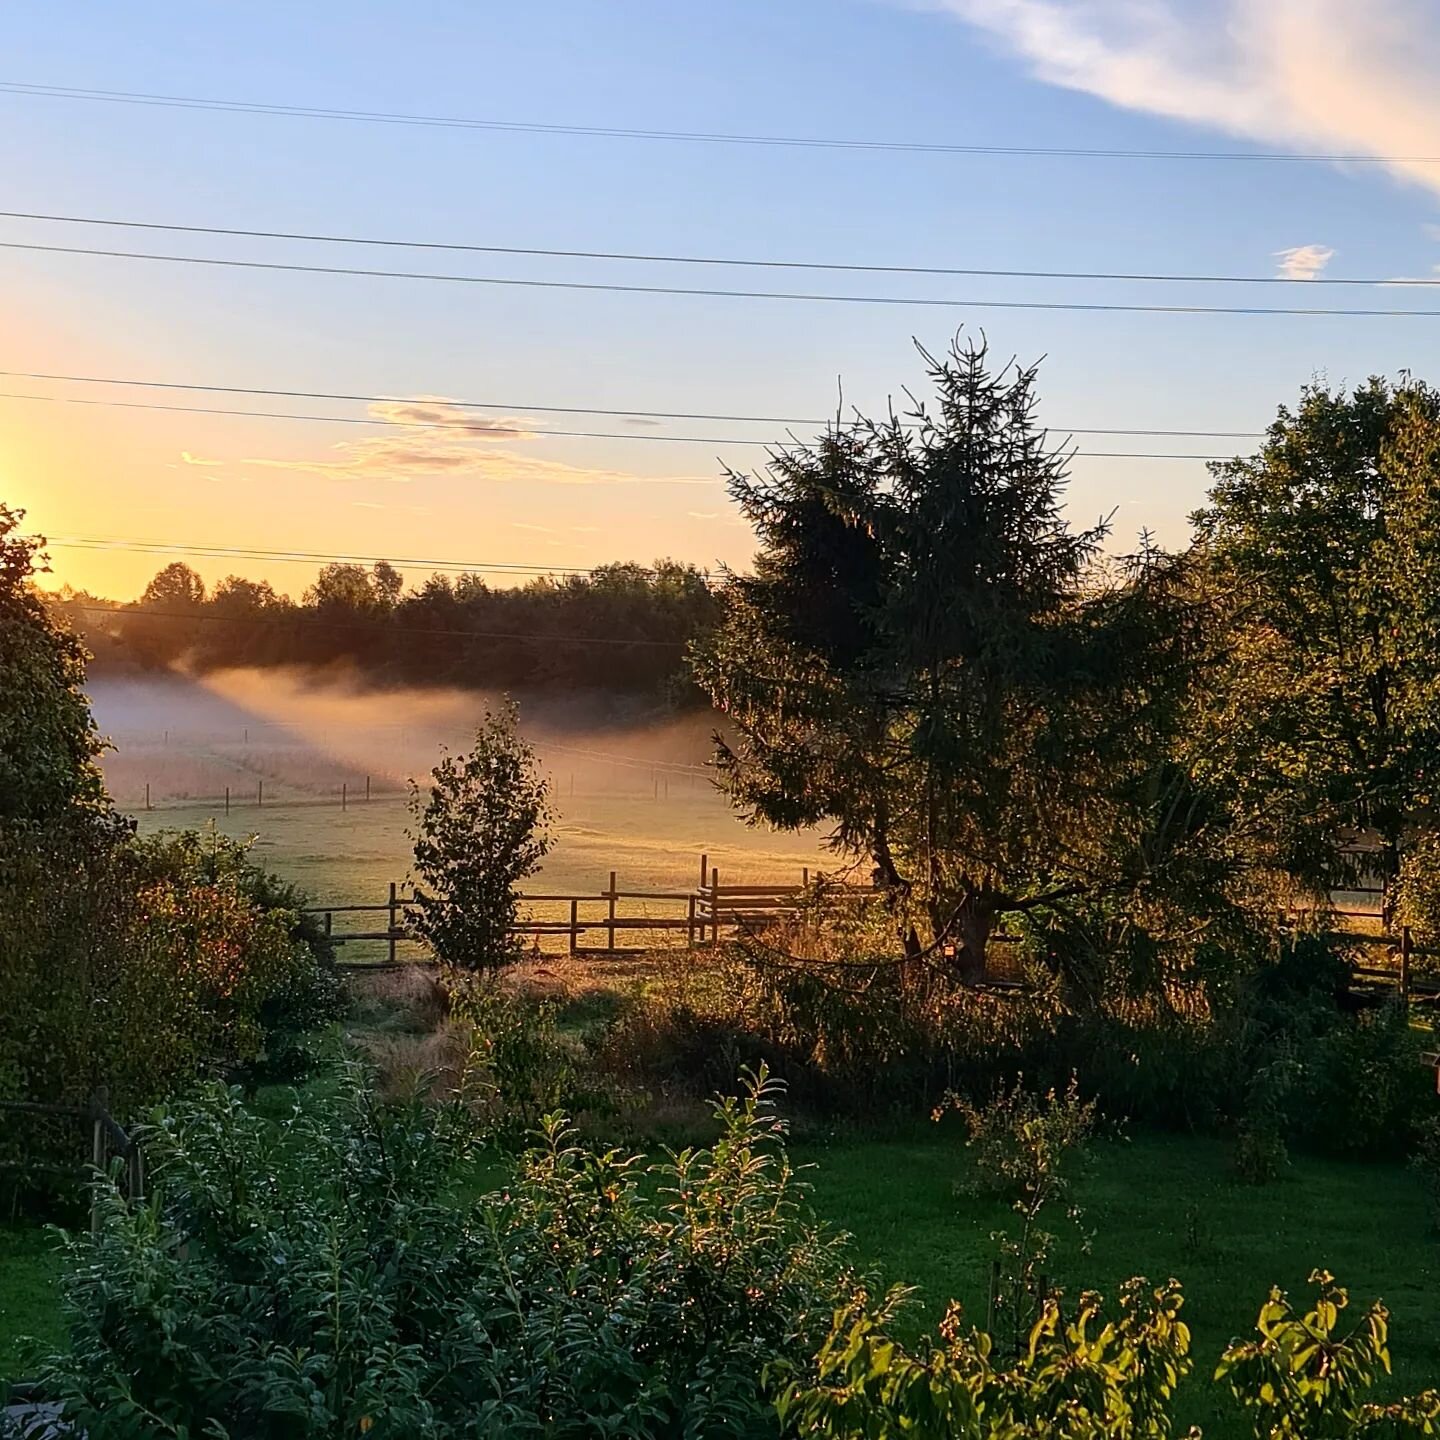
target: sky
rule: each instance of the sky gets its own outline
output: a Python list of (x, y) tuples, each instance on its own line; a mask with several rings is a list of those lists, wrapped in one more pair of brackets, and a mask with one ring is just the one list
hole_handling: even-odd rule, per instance
[[(723, 468), (763, 465), (764, 443), (813, 434), (840, 403), (878, 413), (924, 379), (912, 341), (943, 349), (958, 328), (1041, 368), (1039, 419), (1049, 427), (1258, 431), (1315, 376), (1340, 384), (1403, 370), (1440, 380), (1440, 318), (1144, 314), (983, 308), (975, 301), (1440, 308), (1440, 290), (1315, 285), (1312, 278), (1434, 278), (1440, 270), (1440, 158), (1440, 138), (1440, 7), (1428, 0), (738, 0), (705, 6), (655, 0), (550, 0), (532, 5), (308, 0), (308, 4), (67, 6), (12, 0), (0, 11), (0, 204), (30, 213), (451, 243), (877, 265), (1313, 277), (1285, 287), (772, 270), (344, 246), (0, 218), (0, 242), (529, 279), (957, 299), (956, 306), (764, 300), (475, 285), (186, 265), (0, 247), (0, 370), (396, 398), (389, 403), (249, 397), (0, 375), (0, 497), (52, 540), (50, 581), (128, 599), (171, 557), (125, 546), (170, 544), (211, 582), (233, 570), (298, 594), (317, 563), (187, 554), (213, 547), (564, 568), (667, 556), (708, 566), (747, 564), (754, 541), (725, 494)], [(1204, 152), (1206, 159), (956, 153), (720, 143), (365, 122), (17, 94), (11, 84), (548, 125), (1050, 149)], [(1122, 548), (1144, 527), (1178, 546), (1208, 483), (1203, 460), (1081, 457), (1073, 461), (1068, 510), (1078, 525), (1110, 513)], [(1081, 450), (1229, 454), (1254, 448), (1246, 438), (1079, 437)], [(282, 419), (67, 403), (80, 400), (276, 411)], [(648, 420), (634, 410), (781, 417), (816, 423)], [(544, 411), (563, 404), (620, 411), (610, 418)], [(552, 429), (605, 431), (619, 438), (544, 435)], [(1335, 163), (1276, 159), (1299, 154), (1358, 157)]]

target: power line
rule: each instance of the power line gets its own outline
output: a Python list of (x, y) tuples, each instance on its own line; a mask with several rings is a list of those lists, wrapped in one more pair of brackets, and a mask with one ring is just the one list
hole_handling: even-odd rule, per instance
[(174, 233), (404, 249), (550, 258), (851, 273), (1061, 280), (1219, 284), (1318, 285), (1362, 287), (1440, 287), (1440, 278), (1408, 277), (1386, 278), (1268, 276), (1198, 273), (1079, 271), (932, 266), (708, 256), (654, 252), (631, 252), (413, 240), (335, 234), (157, 222), (21, 211), (0, 210), (0, 218)]
[(496, 132), (727, 145), (951, 155), (1183, 161), (1233, 161), (1298, 163), (1409, 164), (1440, 164), (1440, 156), (1423, 155), (1395, 156), (1347, 153), (1178, 150), (1000, 144), (967, 144), (719, 132), (535, 122), (323, 107), (0, 81), (0, 91), (22, 96), (296, 118)]
[(385, 634), (407, 634), (468, 639), (518, 640), (546, 644), (550, 643), (661, 648), (681, 650), (687, 648), (689, 641), (666, 641), (652, 639), (559, 635), (543, 632), (503, 632), (390, 624), (379, 625), (376, 621), (325, 621), (313, 619), (266, 617), (253, 615), (227, 616), (194, 612), (82, 605), (60, 600), (57, 604), (66, 609), (123, 618), (154, 618), (244, 625), (278, 626), (295, 629), (361, 630), (372, 635), (378, 628)]
[[(143, 553), (176, 554), (210, 558), (229, 558), (313, 564), (330, 562), (374, 564), (383, 562), (399, 567), (427, 569), (437, 572), (468, 574), (490, 572), (513, 575), (558, 575), (587, 577), (595, 573), (596, 567), (559, 566), (546, 563), (506, 562), (475, 562), (304, 551), (263, 549), (254, 547), (197, 545), (176, 542), (120, 539), (107, 537), (64, 536), (46, 538), (45, 547), (131, 551)], [(653, 567), (633, 566), (636, 570), (652, 575), (656, 573)]]
[[(219, 385), (0, 369), (0, 377), (18, 378), (80, 384), (107, 385), (210, 393), (324, 400), (345, 402), (422, 404), (426, 401), (404, 396)], [(445, 399), (429, 401), (458, 409), (496, 410), (512, 414), (523, 412), (577, 414), (671, 420), (675, 419), (782, 425), (823, 426), (834, 423), (835, 416), (827, 419), (685, 411), (650, 410), (633, 407), (623, 409), (551, 404), (525, 404)], [(1211, 430), (1098, 428), (1051, 426), (1055, 433), (1095, 435), (1131, 435), (1153, 437), (1258, 439), (1264, 433)], [(217, 413), (249, 413), (222, 411)]]
[[(626, 432), (589, 432), (570, 430), (514, 430), (452, 422), (410, 424), (370, 418), (330, 416), (221, 407), (169, 405), (143, 402), (40, 395), (0, 391), (0, 399), (178, 413), (187, 413), (364, 426), (397, 426), (404, 429), (451, 430), (500, 438), (578, 437), (659, 442), (754, 446), (774, 449), (778, 442), (751, 438), (630, 434)], [(1126, 458), (1156, 460), (1221, 460), (1233, 457), (1223, 455), (1159, 452), (1076, 451), (1072, 452), (1076, 458)], [(637, 477), (624, 483), (665, 485), (670, 484), (722, 484), (724, 477)], [(1188, 432), (1167, 432), (1091, 431), (1104, 434), (1179, 433)]]
[(0, 240), (0, 249), (260, 271), (426, 281), (437, 283), (548, 290), (867, 305), (1030, 311), (1374, 318), (1437, 318), (1439, 309), (1230, 306), (978, 299), (752, 290), (573, 281), (435, 273), (347, 266), (323, 266), (286, 262), (139, 252)]

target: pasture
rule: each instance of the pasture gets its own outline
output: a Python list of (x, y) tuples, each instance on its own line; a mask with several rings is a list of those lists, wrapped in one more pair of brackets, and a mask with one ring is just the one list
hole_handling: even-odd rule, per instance
[[(256, 859), (310, 891), (321, 903), (365, 903), (383, 901), (389, 882), (404, 883), (411, 863), (406, 796), (411, 778), (423, 780), (446, 747), (459, 748), (483, 709), (484, 697), (454, 693), (379, 694), (226, 673), (197, 683), (180, 677), (104, 682), (91, 686), (97, 722), (113, 747), (102, 760), (107, 786), (144, 834), (163, 829), (216, 827), (223, 835), (253, 839)], [(727, 876), (754, 883), (793, 883), (827, 862), (819, 836), (783, 834), (745, 825), (715, 788), (705, 762), (709, 753), (708, 721), (696, 718), (649, 723), (549, 705), (530, 716), (522, 705), (522, 726), (547, 769), (555, 814), (553, 850), (527, 889), (598, 894), (614, 871), (621, 889), (680, 891), (695, 886), (702, 853)]]

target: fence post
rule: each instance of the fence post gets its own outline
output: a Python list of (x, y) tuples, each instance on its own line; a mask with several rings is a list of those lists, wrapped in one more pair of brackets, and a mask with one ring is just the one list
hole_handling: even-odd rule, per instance
[(397, 908), (396, 883), (392, 881), (389, 885), (388, 906), (388, 961), (392, 966), (396, 960), (396, 912)]
[(348, 782), (342, 782), (342, 812), (348, 808)]
[(699, 883), (701, 890), (707, 885), (708, 864), (708, 855), (703, 853), (700, 855), (700, 876)]
[(148, 812), (152, 809), (151, 800), (151, 788), (149, 782), (146, 782), (145, 789), (145, 808)]
[(616, 901), (617, 879), (616, 872), (610, 872), (609, 878), (608, 901), (608, 949), (612, 953), (616, 950)]
[(328, 910), (325, 913), (324, 932), (327, 938), (331, 937), (333, 926), (333, 912)]
[(718, 868), (710, 870), (711, 882), (711, 911), (713, 944), (718, 945), (720, 937), (720, 911), (719, 878)]
[(1412, 935), (1409, 926), (1403, 926), (1401, 930), (1400, 959), (1400, 994), (1403, 1001), (1408, 1002), (1410, 998), (1411, 979)]
[(227, 784), (225, 788), (225, 814), (228, 816), (230, 812), (230, 788)]
[(571, 898), (570, 906), (569, 952), (572, 956), (576, 954), (578, 949), (578, 899)]
[(263, 780), (257, 780), (257, 806), (263, 806)]
[(365, 778), (365, 799), (368, 803), (371, 797), (371, 777), (367, 774)]
[(687, 927), (687, 950), (693, 949), (695, 942), (696, 896), (692, 891), (688, 898)]
[[(102, 1118), (108, 1107), (108, 1090), (103, 1086), (98, 1086), (92, 1093), (90, 1103), (92, 1123), (92, 1165), (99, 1172), (105, 1169), (106, 1134)], [(99, 1213), (96, 1203), (95, 1192), (92, 1192), (91, 1215), (91, 1233), (99, 1233)]]

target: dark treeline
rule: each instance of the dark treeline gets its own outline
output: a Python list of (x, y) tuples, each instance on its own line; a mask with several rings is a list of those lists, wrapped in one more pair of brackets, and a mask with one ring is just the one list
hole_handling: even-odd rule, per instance
[(408, 591), (401, 573), (383, 560), (370, 568), (350, 563), (329, 563), (297, 603), (265, 582), (229, 576), (208, 592), (195, 570), (178, 561), (161, 568), (137, 602), (126, 605), (66, 591), (55, 602), (95, 655), (93, 670), (185, 668), (200, 672), (238, 667), (346, 665), (376, 684), (518, 689), (583, 688), (682, 698), (689, 692), (685, 656), (691, 642), (714, 627), (718, 602), (708, 576), (694, 567), (664, 560), (651, 567), (612, 563), (584, 575), (543, 576), (516, 587), (493, 587), (477, 574), (435, 574)]

